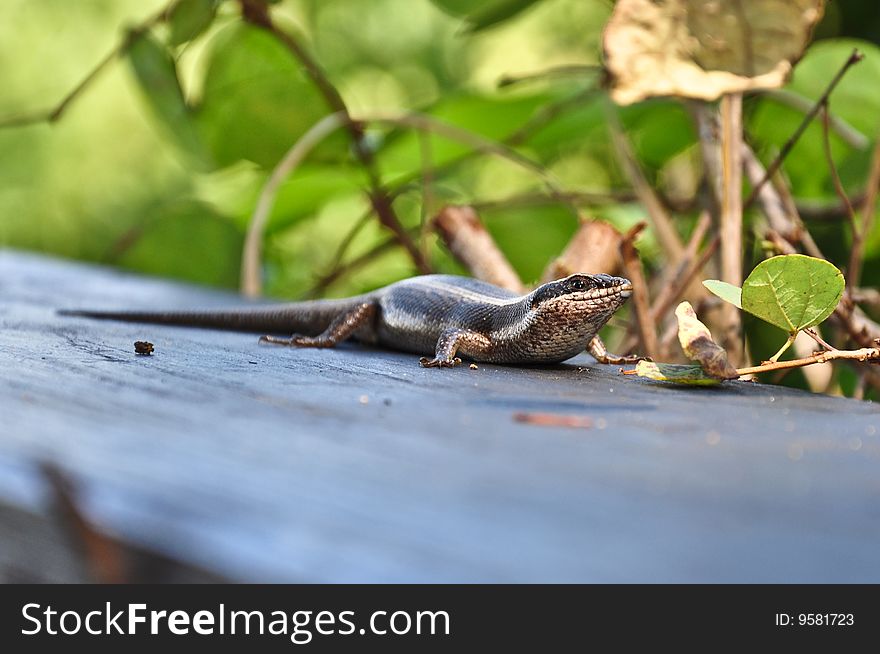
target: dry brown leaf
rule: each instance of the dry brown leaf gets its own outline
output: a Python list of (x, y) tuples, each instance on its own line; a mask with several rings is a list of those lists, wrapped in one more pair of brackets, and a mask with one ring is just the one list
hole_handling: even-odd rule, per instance
[(606, 68), (610, 76), (612, 100), (620, 104), (629, 104), (653, 96), (680, 96), (713, 101), (724, 94), (759, 88), (775, 88), (784, 84), (796, 60), (800, 57), (824, 11), (824, 0), (619, 0), (604, 32)]
[(679, 341), (687, 357), (699, 363), (707, 374), (718, 379), (735, 379), (740, 376), (735, 367), (728, 361), (726, 351), (714, 342), (708, 328), (698, 319), (692, 306), (686, 301), (679, 304), (675, 312), (679, 325)]

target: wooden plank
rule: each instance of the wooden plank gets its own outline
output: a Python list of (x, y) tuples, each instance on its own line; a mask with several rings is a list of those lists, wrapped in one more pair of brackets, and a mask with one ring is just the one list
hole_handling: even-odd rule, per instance
[[(616, 368), (596, 365), (585, 355), (564, 366), (523, 368), (484, 365), (446, 370), (420, 369), (415, 356), (350, 346), (324, 352), (260, 346), (253, 335), (59, 318), (53, 311), (61, 307), (193, 307), (240, 303), (230, 295), (6, 250), (0, 253), (0, 501), (38, 512), (45, 503), (45, 485), (36, 462), (51, 460), (80, 485), (82, 509), (96, 525), (132, 542), (233, 579), (285, 581), (826, 582), (880, 581), (877, 545), (880, 540), (880, 410), (873, 404), (748, 383), (733, 383), (722, 389), (679, 389), (618, 375)], [(593, 420), (591, 429), (545, 428), (514, 421), (517, 411), (573, 414)], [(132, 343), (147, 339), (157, 346), (153, 357), (134, 356)]]

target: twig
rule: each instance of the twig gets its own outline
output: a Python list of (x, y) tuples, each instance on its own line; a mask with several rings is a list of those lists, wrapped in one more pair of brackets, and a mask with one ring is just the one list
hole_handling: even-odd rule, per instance
[(766, 174), (759, 183), (754, 186), (751, 193), (744, 204), (744, 208), (750, 207), (761, 188), (776, 172), (815, 116), (826, 103), (829, 96), (851, 66), (860, 61), (865, 57), (855, 48), (813, 107), (805, 116), (801, 123), (792, 135), (786, 142), (772, 163), (768, 166)]
[(503, 143), (509, 146), (519, 145), (524, 142), (538, 130), (549, 123), (555, 118), (573, 107), (581, 106), (584, 101), (599, 92), (594, 88), (589, 87), (552, 103), (547, 104), (538, 109), (533, 116), (503, 139)]
[(863, 235), (859, 228), (855, 211), (847, 195), (840, 178), (832, 155), (828, 122), (828, 109), (827, 104), (823, 107), (822, 114), (823, 136), (823, 148), (835, 190), (838, 196), (846, 208), (849, 220), (852, 237), (851, 257), (846, 272), (846, 278), (847, 286), (852, 287), (857, 283), (852, 277), (854, 260), (861, 258)]
[(449, 250), (471, 273), (474, 277), (518, 293), (523, 292), (524, 287), (518, 275), (485, 228), (474, 210), (468, 206), (445, 206), (431, 222)]
[(854, 242), (858, 237), (858, 227), (856, 219), (855, 211), (844, 189), (835, 164), (831, 147), (828, 123), (828, 110), (827, 104), (822, 106), (823, 148), (832, 180), (836, 193), (846, 209), (846, 213), (849, 220)]
[[(719, 229), (720, 245), (720, 272), (722, 281), (738, 286), (742, 281), (742, 93), (732, 93), (723, 95), (720, 104), (720, 152), (721, 156), (720, 219)], [(732, 305), (725, 303), (722, 312), (722, 330), (721, 345), (726, 349), (733, 365), (742, 362), (743, 350), (740, 312)]]
[(547, 266), (541, 278), (543, 284), (578, 272), (615, 274), (622, 264), (621, 255), (622, 234), (611, 224), (600, 220), (584, 220), (566, 246), (562, 253)]
[(527, 192), (513, 195), (506, 198), (496, 200), (476, 201), (469, 203), (475, 210), (480, 211), (513, 208), (542, 206), (556, 204), (560, 201), (560, 197), (569, 203), (579, 206), (592, 206), (633, 201), (637, 197), (630, 191), (598, 193), (577, 191), (566, 191), (557, 196), (551, 196), (544, 193)]
[(873, 150), (870, 170), (866, 186), (864, 199), (861, 206), (862, 218), (857, 241), (854, 237), (848, 269), (848, 277), (847, 281), (850, 288), (856, 287), (860, 282), (863, 260), (864, 243), (867, 235), (871, 233), (877, 203), (878, 191), (880, 187), (880, 135), (878, 137)]
[(617, 157), (635, 192), (647, 212), (662, 248), (670, 260), (677, 260), (681, 257), (684, 247), (670, 217), (665, 210), (644, 175), (636, 159), (629, 141), (623, 130), (616, 108), (609, 101), (606, 105), (606, 115), (608, 119), (608, 126)]
[[(836, 198), (833, 204), (822, 201), (811, 200), (807, 199), (798, 199), (796, 202), (798, 213), (804, 221), (839, 221), (843, 219), (848, 219), (846, 209)], [(866, 199), (866, 195), (863, 191), (852, 194), (852, 203), (863, 206)]]
[[(870, 144), (870, 140), (863, 134), (839, 116), (830, 114), (830, 127), (839, 137), (852, 147), (860, 150), (864, 149)], [(769, 89), (759, 92), (764, 96), (805, 114), (813, 109), (813, 102), (807, 98), (789, 89)]]
[(319, 65), (294, 37), (276, 26), (271, 19), (268, 6), (264, 0), (239, 0), (244, 20), (267, 31), (280, 41), (301, 63), (330, 108), (337, 113), (342, 113), (345, 118), (345, 125), (351, 137), (355, 155), (368, 176), (370, 187), (369, 198), (380, 223), (392, 232), (408, 253), (417, 269), (423, 273), (431, 272), (431, 267), (414, 241), (402, 225), (394, 210), (391, 197), (382, 184), (379, 172), (372, 155), (363, 138), (363, 126), (352, 118), (348, 109), (340, 94)]
[(865, 304), (874, 308), (875, 309), (880, 309), (880, 290), (873, 288), (854, 288), (849, 290), (849, 294), (853, 301), (859, 304)]
[(800, 367), (820, 363), (825, 363), (832, 360), (841, 359), (855, 360), (864, 362), (880, 359), (880, 348), (872, 347), (855, 350), (836, 350), (820, 352), (805, 358), (776, 362), (769, 362), (756, 366), (737, 369), (737, 373), (741, 376), (783, 369)]
[[(545, 106), (531, 118), (518, 128), (503, 138), (499, 142), (505, 145), (510, 146), (523, 142), (535, 132), (556, 117), (571, 107), (578, 106), (584, 95), (593, 93), (594, 89), (587, 89), (576, 94)], [(435, 180), (444, 174), (481, 153), (479, 150), (473, 150), (434, 167), (433, 174)], [(399, 177), (390, 188), (389, 192), (392, 197), (396, 197), (408, 189), (413, 181), (419, 179), (420, 171)]]
[(331, 270), (341, 265), (346, 253), (356, 237), (365, 226), (369, 223), (372, 216), (372, 208), (363, 214), (348, 231), (340, 242), (332, 259)]
[(330, 272), (320, 277), (313, 286), (303, 293), (303, 298), (310, 298), (319, 296), (333, 283), (346, 274), (351, 272), (369, 263), (382, 254), (394, 248), (400, 242), (393, 236), (378, 244), (366, 252), (343, 264), (335, 266)]
[(655, 299), (651, 307), (651, 316), (657, 322), (663, 317), (681, 296), (684, 291), (690, 284), (698, 273), (702, 270), (716, 252), (721, 240), (717, 235), (705, 248), (698, 258), (682, 261), (683, 269), (663, 290)]
[(828, 343), (821, 337), (816, 329), (812, 328), (801, 330), (810, 337), (826, 350), (830, 351), (834, 351), (838, 349)]
[(432, 157), (431, 139), (429, 133), (420, 131), (419, 136), (422, 174), (421, 187), (422, 195), (420, 207), (420, 226), (418, 243), (423, 255), (427, 260), (428, 256), (427, 250), (428, 246), (427, 236), (430, 230), (430, 217), (433, 213), (435, 204), (433, 188)]
[[(796, 208), (793, 209), (793, 202), (788, 204), (780, 191), (786, 186), (766, 183), (761, 189), (758, 196), (762, 210), (769, 222), (771, 229), (783, 235), (787, 238), (796, 238), (798, 229), (798, 221), (796, 215), (792, 215), (792, 211), (796, 212)], [(757, 185), (763, 177), (766, 171), (757, 156), (749, 145), (743, 140), (742, 147), (742, 155), (743, 169), (750, 184)]]
[(525, 82), (540, 81), (557, 77), (579, 77), (589, 73), (603, 73), (603, 68), (598, 65), (572, 64), (571, 65), (561, 65), (533, 73), (520, 75), (505, 75), (500, 78), (497, 84), (499, 88), (505, 87)]
[(312, 149), (331, 133), (345, 124), (350, 119), (345, 112), (338, 112), (324, 117), (309, 129), (288, 151), (274, 169), (262, 190), (247, 229), (242, 257), (240, 289), (243, 294), (250, 297), (256, 297), (261, 294), (262, 286), (261, 261), (263, 236), (279, 186), (293, 172)]
[(555, 176), (541, 164), (529, 158), (503, 143), (497, 142), (465, 129), (445, 122), (429, 115), (413, 112), (399, 115), (372, 115), (361, 117), (360, 122), (377, 123), (408, 127), (419, 130), (433, 132), (446, 138), (466, 144), (476, 151), (501, 157), (535, 174), (545, 185), (552, 196), (567, 206), (575, 216), (579, 216), (578, 210), (567, 198)]
[(54, 123), (61, 119), (69, 107), (94, 81), (105, 68), (115, 59), (127, 51), (134, 41), (134, 36), (148, 30), (154, 25), (166, 19), (171, 9), (180, 0), (172, 0), (157, 13), (151, 16), (135, 26), (128, 29), (124, 38), (94, 66), (90, 72), (54, 106), (48, 109), (0, 119), (0, 128), (21, 127), (45, 122)]
[[(684, 292), (711, 259), (717, 250), (720, 240), (717, 235), (706, 247), (699, 257), (694, 260), (693, 258), (683, 259), (680, 263), (677, 271), (671, 282), (667, 283), (655, 298), (651, 306), (650, 314), (655, 324), (660, 322), (663, 317), (681, 297)], [(677, 334), (677, 327), (673, 322), (668, 330), (664, 331), (660, 340), (660, 347), (665, 351), (668, 343), (674, 341)], [(621, 351), (629, 351), (637, 344), (634, 335), (630, 332), (621, 345)], [(693, 236), (691, 242), (695, 242)]]
[(643, 274), (641, 261), (633, 241), (647, 225), (643, 222), (633, 227), (623, 238), (620, 248), (624, 271), (633, 284), (633, 300), (640, 338), (642, 346), (641, 351), (651, 358), (658, 356), (658, 347), (656, 331), (656, 326), (651, 316), (647, 285)]

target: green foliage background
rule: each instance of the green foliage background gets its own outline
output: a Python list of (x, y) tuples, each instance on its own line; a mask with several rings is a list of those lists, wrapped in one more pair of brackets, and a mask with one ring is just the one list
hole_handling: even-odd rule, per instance
[[(188, 0), (191, 13), (135, 41), (130, 53), (106, 68), (57, 123), (0, 129), (0, 245), (24, 248), (230, 288), (237, 287), (245, 227), (261, 187), (275, 163), (308, 127), (330, 111), (291, 53), (269, 35), (241, 22), (236, 1)], [(545, 165), (569, 191), (608, 197), (583, 201), (589, 213), (626, 228), (644, 217), (643, 209), (628, 198), (627, 182), (612, 154), (601, 92), (591, 93), (597, 75), (556, 77), (499, 88), (499, 79), (571, 64), (592, 65), (600, 63), (600, 33), (613, 5), (605, 0), (496, 0), (480, 3), (452, 0), (283, 0), (272, 5), (278, 25), (298, 35), (320, 63), (355, 115), (420, 110), (495, 140), (515, 137), (516, 149)], [(4, 0), (0, 25), (0, 68), (3, 72), (0, 118), (52, 107), (125, 37), (124, 29), (159, 11), (168, 0)], [(298, 297), (331, 267), (337, 246), (368, 209), (364, 171), (356, 164), (344, 133), (325, 142), (281, 189), (266, 239), (265, 276), (269, 295)], [(854, 197), (863, 191), (880, 114), (880, 76), (879, 19), (855, 1), (830, 3), (814, 43), (798, 67), (788, 89), (814, 101), (855, 46), (867, 57), (849, 72), (831, 98), (831, 110), (867, 137), (870, 145), (859, 150), (834, 136), (833, 152), (846, 188)], [(480, 214), (525, 281), (535, 280), (577, 227), (571, 212), (550, 199), (538, 204), (504, 203), (514, 195), (546, 192), (537, 176), (498, 158), (477, 155), (432, 176), (433, 202), (494, 203)], [(687, 110), (676, 101), (654, 100), (621, 110), (621, 117), (649, 178), (679, 211), (682, 235), (688, 233), (701, 172), (695, 130)], [(416, 229), (422, 219), (423, 140), (411, 132), (375, 128), (368, 133), (383, 179), (396, 197), (395, 208), (407, 226)], [(838, 203), (823, 155), (820, 126), (812, 125), (783, 166), (798, 200), (829, 206)], [(804, 115), (769, 97), (748, 96), (745, 103), (747, 136), (766, 163), (795, 129)], [(359, 292), (415, 272), (403, 252), (394, 249), (328, 287), (331, 296)], [(823, 250), (839, 267), (846, 264), (850, 238), (844, 222), (811, 225)], [(435, 168), (467, 154), (467, 147), (431, 136), (430, 162)], [(873, 230), (863, 274), (864, 285), (880, 285), (880, 229)], [(347, 254), (355, 258), (388, 237), (375, 221), (369, 221)], [(456, 264), (432, 241), (431, 256), (438, 270), (457, 271)], [(650, 271), (658, 251), (649, 234), (639, 244)], [(761, 331), (753, 332), (757, 355), (763, 354)], [(182, 92), (168, 78), (175, 66)]]

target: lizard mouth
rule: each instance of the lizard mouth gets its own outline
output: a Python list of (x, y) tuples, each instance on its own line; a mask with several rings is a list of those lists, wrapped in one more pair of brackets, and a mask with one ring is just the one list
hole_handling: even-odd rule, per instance
[(617, 290), (621, 297), (625, 299), (630, 297), (633, 293), (633, 287), (631, 283), (627, 283), (617, 288)]

